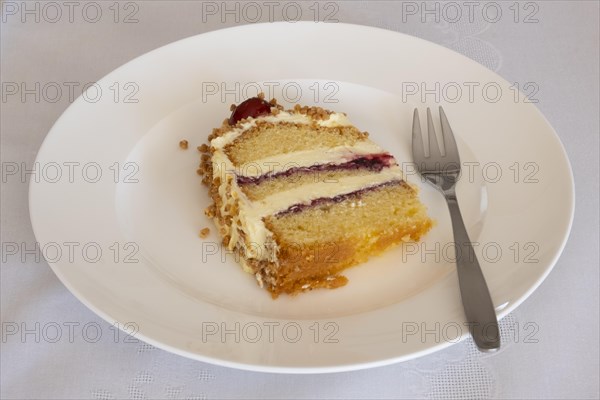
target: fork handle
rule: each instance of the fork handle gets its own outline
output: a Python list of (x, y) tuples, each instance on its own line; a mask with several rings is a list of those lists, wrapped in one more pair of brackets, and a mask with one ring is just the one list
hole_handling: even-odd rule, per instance
[(454, 235), (454, 239), (456, 247), (456, 263), (460, 289), (463, 306), (472, 336), (476, 344), (481, 351), (488, 352), (494, 351), (500, 348), (500, 337), (498, 323), (495, 311), (485, 279), (466, 230), (455, 193), (451, 192), (445, 194), (450, 213)]

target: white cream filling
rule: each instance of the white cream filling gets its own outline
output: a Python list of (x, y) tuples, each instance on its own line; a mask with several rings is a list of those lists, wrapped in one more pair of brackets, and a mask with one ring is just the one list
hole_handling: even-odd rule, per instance
[(318, 148), (277, 155), (246, 163), (235, 168), (236, 176), (255, 177), (270, 173), (278, 173), (288, 170), (292, 168), (305, 167), (321, 164), (341, 164), (352, 160), (360, 156), (383, 153), (385, 152), (382, 148), (369, 140), (365, 140), (350, 146), (339, 146), (331, 148)]

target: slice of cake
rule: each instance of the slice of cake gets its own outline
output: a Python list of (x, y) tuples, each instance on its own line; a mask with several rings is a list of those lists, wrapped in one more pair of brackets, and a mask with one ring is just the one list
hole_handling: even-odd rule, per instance
[(254, 275), (261, 286), (266, 288), (274, 298), (283, 293), (293, 294), (317, 288), (334, 288), (345, 285), (347, 280), (340, 272), (402, 242), (419, 240), (430, 228), (432, 224), (423, 205), (419, 202), (415, 188), (406, 183), (394, 157), (369, 139), (368, 134), (351, 125), (345, 114), (332, 112), (316, 107), (296, 107), (292, 110), (284, 110), (274, 99), (267, 103), (261, 95), (232, 107), (232, 116), (209, 136), (210, 144), (201, 146), (202, 160), (199, 170), (215, 204), (205, 211), (214, 221), (223, 238), (223, 244), (236, 253), (244, 270)]

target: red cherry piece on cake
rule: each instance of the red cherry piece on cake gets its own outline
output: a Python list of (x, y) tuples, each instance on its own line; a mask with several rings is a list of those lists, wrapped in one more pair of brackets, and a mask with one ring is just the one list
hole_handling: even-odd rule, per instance
[(239, 121), (245, 118), (251, 117), (255, 118), (259, 116), (268, 114), (270, 113), (271, 105), (270, 103), (258, 97), (254, 97), (246, 100), (237, 106), (233, 111), (228, 121), (230, 125), (235, 125)]

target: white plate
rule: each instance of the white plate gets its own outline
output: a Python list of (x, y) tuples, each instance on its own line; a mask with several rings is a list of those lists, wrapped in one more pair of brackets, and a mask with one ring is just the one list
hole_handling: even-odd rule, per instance
[[(471, 239), (480, 243), (478, 254), (500, 318), (528, 297), (550, 271), (565, 244), (573, 217), (574, 193), (570, 166), (560, 141), (541, 113), (507, 82), (470, 59), (426, 41), (388, 31), (345, 24), (279, 23), (238, 27), (196, 36), (163, 47), (133, 60), (105, 77), (67, 110), (48, 134), (36, 160), (39, 173), (30, 186), (30, 214), (36, 237), (52, 269), (77, 298), (108, 321), (165, 350), (212, 363), (253, 370), (281, 372), (326, 372), (356, 369), (402, 361), (444, 348), (468, 335), (450, 249), (452, 238), (446, 206), (442, 198), (407, 168), (408, 179), (421, 187), (421, 197), (438, 223), (418, 248), (396, 249), (348, 271), (349, 284), (341, 289), (316, 291), (273, 301), (219, 246), (214, 230), (206, 241), (197, 237), (200, 228), (212, 225), (202, 213), (209, 199), (195, 172), (199, 154), (194, 149), (228, 113), (228, 105), (255, 94), (257, 87), (291, 103), (313, 104), (348, 113), (354, 123), (404, 163), (409, 162), (412, 108), (444, 104), (459, 143), (462, 160), (474, 171), (459, 182), (459, 197)], [(184, 138), (190, 142), (190, 150), (180, 150), (177, 143)]]

